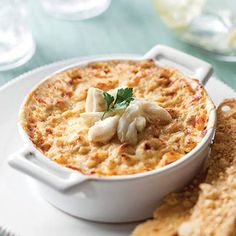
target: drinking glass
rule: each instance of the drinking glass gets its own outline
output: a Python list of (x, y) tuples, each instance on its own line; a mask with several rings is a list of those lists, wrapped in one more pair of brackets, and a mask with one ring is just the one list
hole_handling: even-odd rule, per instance
[(25, 63), (31, 58), (34, 53), (35, 49), (35, 44), (31, 33), (27, 27), (25, 20), (26, 12), (22, 2), (19, 0), (0, 0), (0, 71), (6, 70), (17, 67)]
[(160, 0), (154, 0), (159, 11), (161, 17), (166, 24), (184, 40), (211, 52), (212, 54), (220, 59), (232, 61), (236, 60), (236, 0)]
[(40, 2), (45, 10), (50, 14), (53, 16), (57, 18), (69, 20), (80, 20), (89, 18), (94, 17), (101, 14), (109, 7), (111, 0), (40, 0)]

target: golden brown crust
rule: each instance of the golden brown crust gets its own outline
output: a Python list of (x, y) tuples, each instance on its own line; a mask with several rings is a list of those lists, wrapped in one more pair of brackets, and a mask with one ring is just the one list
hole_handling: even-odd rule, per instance
[(234, 232), (236, 224), (236, 99), (228, 99), (223, 101), (217, 110), (218, 119), (217, 124), (217, 129), (211, 154), (209, 158), (209, 166), (206, 177), (202, 176), (205, 179), (198, 185), (199, 177), (196, 179), (180, 193), (174, 193), (167, 196), (164, 202), (154, 213), (154, 219), (138, 226), (131, 235), (134, 236), (171, 236), (175, 235), (184, 236), (231, 236)]
[[(196, 81), (191, 81), (175, 69), (157, 66), (152, 59), (143, 61), (116, 61), (92, 63), (80, 68), (71, 69), (58, 74), (41, 83), (30, 95), (25, 103), (21, 118), (22, 125), (37, 148), (48, 157), (62, 165), (75, 170), (81, 170), (84, 174), (109, 175), (120, 175), (133, 174), (151, 170), (167, 165), (177, 160), (193, 149), (202, 139), (206, 132), (209, 115), (209, 99), (203, 87)], [(88, 127), (85, 127), (80, 114), (85, 111), (85, 101), (89, 87), (95, 87), (106, 91), (119, 87), (132, 87), (136, 98), (144, 98), (149, 101), (154, 102), (168, 110), (172, 117), (172, 122), (167, 125), (154, 125), (148, 124), (146, 128), (139, 136), (139, 141), (136, 146), (124, 145), (115, 137), (108, 144), (93, 143), (88, 140)]]

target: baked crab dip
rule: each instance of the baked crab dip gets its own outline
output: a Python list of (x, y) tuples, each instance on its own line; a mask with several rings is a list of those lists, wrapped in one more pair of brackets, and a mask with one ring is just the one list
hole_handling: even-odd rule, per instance
[(209, 126), (209, 114), (214, 107), (202, 85), (196, 80), (190, 79), (175, 69), (160, 66), (150, 59), (141, 61), (119, 60), (95, 62), (79, 67), (72, 68), (56, 74), (40, 83), (28, 96), (25, 101), (20, 116), (20, 121), (23, 128), (27, 133), (36, 148), (49, 158), (63, 166), (79, 171), (86, 175), (98, 175), (105, 176), (134, 174), (161, 168), (179, 159), (191, 151), (203, 138)]

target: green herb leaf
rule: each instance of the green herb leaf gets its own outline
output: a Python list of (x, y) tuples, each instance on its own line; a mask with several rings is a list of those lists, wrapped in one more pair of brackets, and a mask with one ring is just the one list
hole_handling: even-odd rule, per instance
[(103, 92), (103, 96), (106, 102), (106, 107), (107, 105), (106, 109), (108, 110), (110, 107), (110, 106), (114, 100), (114, 97), (108, 93), (107, 92)]
[(131, 88), (121, 88), (119, 89), (118, 90), (116, 96), (116, 98), (114, 104), (118, 104), (123, 102), (132, 97), (133, 93), (133, 89)]
[(130, 102), (134, 100), (134, 98), (130, 97), (129, 96), (126, 100), (122, 101), (119, 103), (115, 103), (114, 106), (115, 109), (124, 109), (128, 107), (130, 103)]
[(103, 115), (101, 119), (103, 120), (106, 113), (109, 112), (111, 104), (113, 103), (114, 99), (114, 97), (108, 93), (107, 92), (103, 92), (103, 96), (106, 103), (106, 110)]
[(117, 109), (123, 109), (127, 108), (130, 104), (130, 102), (134, 100), (134, 98), (132, 98), (133, 94), (133, 89), (131, 88), (122, 88), (118, 89), (115, 99), (113, 96), (106, 92), (103, 92), (103, 96), (106, 103), (106, 110), (103, 115), (101, 119), (103, 120), (106, 114), (107, 113), (113, 110)]

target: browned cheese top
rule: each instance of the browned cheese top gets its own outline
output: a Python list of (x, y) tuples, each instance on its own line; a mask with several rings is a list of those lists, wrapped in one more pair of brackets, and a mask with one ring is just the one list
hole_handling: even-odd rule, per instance
[[(21, 123), (34, 145), (47, 157), (63, 166), (79, 171), (87, 175), (102, 175), (106, 176), (134, 174), (157, 169), (172, 163), (191, 151), (202, 139), (206, 132), (209, 114), (209, 99), (203, 87), (195, 80), (191, 80), (175, 69), (159, 66), (152, 60), (134, 61), (120, 60), (105, 62), (95, 62), (88, 65), (67, 70), (57, 74), (41, 83), (32, 91), (25, 101), (21, 117)], [(99, 88), (105, 92), (120, 87), (128, 87), (133, 88), (133, 96), (153, 102), (166, 109), (172, 117), (172, 121), (168, 124), (147, 124), (146, 128), (138, 135), (138, 143), (134, 146), (122, 142), (115, 136), (107, 143), (94, 143), (88, 140), (88, 128), (84, 124), (80, 114), (85, 112), (85, 103), (89, 87)]]

